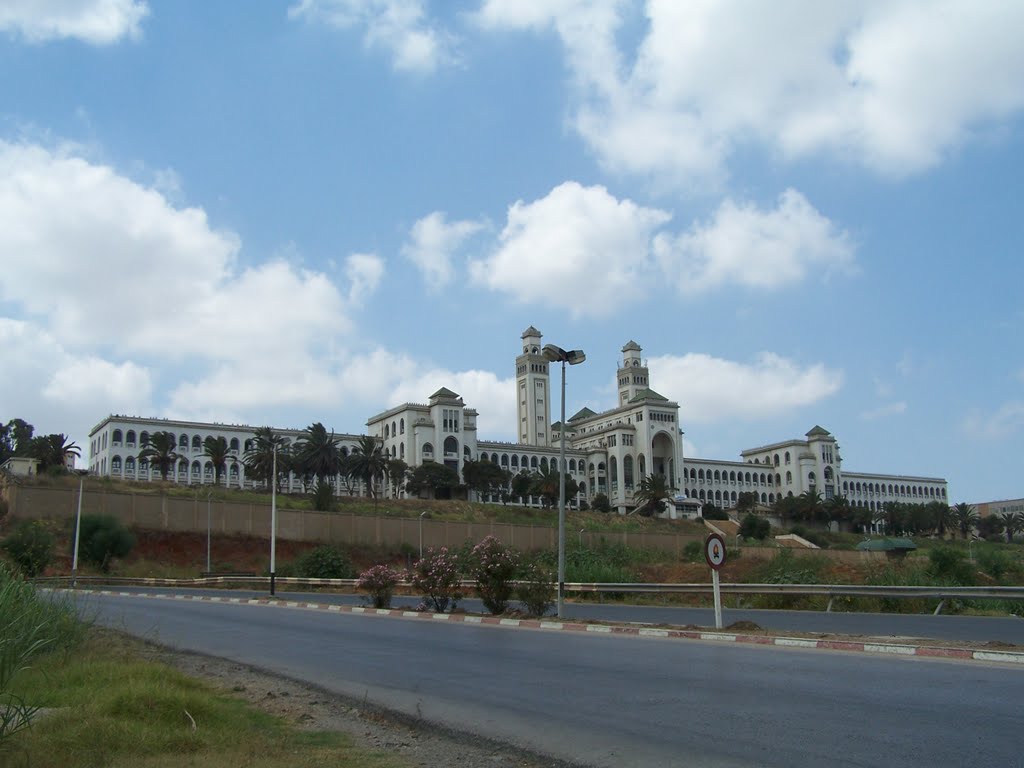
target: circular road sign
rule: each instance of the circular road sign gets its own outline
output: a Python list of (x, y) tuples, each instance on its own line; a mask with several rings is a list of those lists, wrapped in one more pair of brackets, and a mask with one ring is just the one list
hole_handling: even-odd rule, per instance
[(725, 541), (722, 536), (716, 533), (710, 533), (706, 539), (704, 551), (707, 562), (710, 567), (717, 571), (724, 563), (726, 555)]

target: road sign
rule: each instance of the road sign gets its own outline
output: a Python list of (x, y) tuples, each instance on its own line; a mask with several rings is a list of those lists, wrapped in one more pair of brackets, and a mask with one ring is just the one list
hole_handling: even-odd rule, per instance
[(726, 555), (725, 541), (721, 535), (716, 533), (712, 533), (706, 538), (704, 551), (706, 559), (709, 566), (716, 571), (724, 564)]

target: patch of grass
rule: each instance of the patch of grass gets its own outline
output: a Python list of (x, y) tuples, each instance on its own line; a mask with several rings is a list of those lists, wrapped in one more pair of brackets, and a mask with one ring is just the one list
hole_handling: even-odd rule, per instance
[(282, 720), (256, 710), (245, 703), (166, 666), (143, 659), (116, 635), (94, 631), (75, 653), (49, 653), (17, 679), (18, 693), (50, 711), (29, 729), (14, 736), (2, 758), (4, 765), (38, 768), (92, 768), (101, 766), (159, 768), (163, 766), (251, 766), (255, 768), (291, 768), (297, 766), (343, 765), (353, 768), (386, 768), (399, 765), (386, 755), (356, 750), (346, 735), (328, 732), (308, 733), (297, 731)]

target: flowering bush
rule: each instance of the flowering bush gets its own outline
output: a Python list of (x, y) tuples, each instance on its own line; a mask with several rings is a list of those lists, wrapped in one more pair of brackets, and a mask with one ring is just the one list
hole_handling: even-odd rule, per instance
[(519, 566), (519, 557), (516, 551), (506, 546), (492, 536), (487, 536), (472, 549), (470, 555), (470, 575), (476, 582), (476, 589), (487, 610), (494, 614), (504, 613), (512, 596), (514, 579)]
[(556, 591), (553, 574), (537, 564), (530, 564), (523, 572), (516, 588), (516, 596), (530, 615), (535, 616), (543, 616), (550, 610), (555, 601)]
[(362, 572), (359, 577), (357, 583), (358, 588), (367, 592), (370, 600), (375, 608), (390, 608), (395, 585), (404, 578), (404, 574), (388, 565), (376, 565)]
[(457, 559), (445, 546), (438, 550), (429, 549), (426, 555), (414, 564), (411, 578), (413, 587), (424, 597), (425, 608), (442, 614), (450, 608), (454, 610), (462, 596), (460, 590), (461, 575)]

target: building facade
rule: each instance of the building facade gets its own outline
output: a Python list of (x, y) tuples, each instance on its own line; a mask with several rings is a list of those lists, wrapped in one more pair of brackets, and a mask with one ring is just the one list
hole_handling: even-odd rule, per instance
[[(532, 326), (523, 331), (515, 365), (518, 442), (487, 441), (477, 437), (477, 410), (466, 405), (461, 396), (445, 387), (430, 395), (426, 403), (404, 403), (368, 418), (366, 433), (378, 439), (387, 457), (404, 460), (411, 469), (429, 461), (441, 462), (461, 473), (466, 460), (488, 460), (513, 474), (559, 468), (562, 435), (566, 442), (564, 471), (579, 484), (578, 502), (603, 493), (620, 514), (633, 509), (642, 477), (663, 476), (681, 499), (728, 508), (735, 507), (742, 493), (753, 493), (760, 504), (767, 506), (781, 498), (814, 491), (826, 499), (843, 494), (853, 506), (881, 511), (887, 501), (922, 503), (947, 500), (947, 481), (941, 478), (863, 473), (844, 470), (836, 437), (817, 425), (801, 439), (792, 439), (744, 450), (738, 461), (684, 457), (679, 404), (653, 390), (641, 347), (634, 340), (625, 343), (616, 377), (617, 405), (599, 413), (585, 407), (562, 423), (551, 420), (552, 400), (549, 361), (543, 356), (542, 333)], [(108, 416), (90, 432), (90, 470), (95, 474), (133, 480), (161, 479), (138, 455), (151, 433), (171, 431), (178, 445), (179, 461), (171, 478), (174, 482), (202, 485), (214, 482), (214, 467), (202, 450), (205, 437), (225, 437), (232, 456), (224, 482), (233, 487), (250, 487), (242, 458), (256, 430), (253, 426)], [(345, 434), (339, 436), (344, 454), (357, 444), (359, 435)], [(294, 429), (275, 430), (294, 442), (302, 433)], [(291, 478), (292, 490), (300, 490), (297, 478)]]

